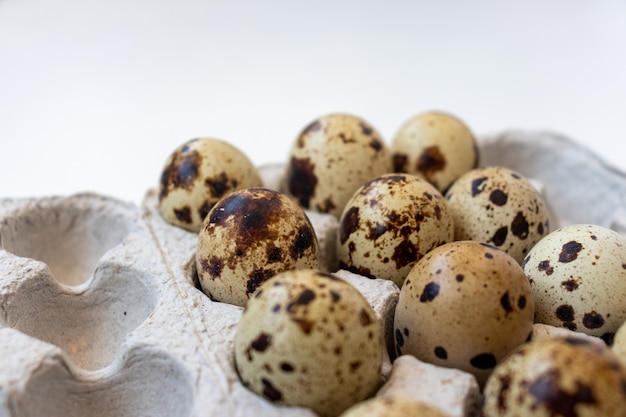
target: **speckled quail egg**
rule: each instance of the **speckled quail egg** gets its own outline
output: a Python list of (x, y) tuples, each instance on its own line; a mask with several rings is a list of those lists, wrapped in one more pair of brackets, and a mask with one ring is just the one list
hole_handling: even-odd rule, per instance
[(359, 403), (353, 406), (340, 415), (340, 417), (448, 417), (446, 414), (434, 407), (425, 403), (414, 400), (404, 396), (395, 396), (391, 397), (383, 396), (378, 396)]
[(358, 190), (346, 204), (340, 218), (337, 240), (337, 257), (341, 268), (372, 278), (390, 279), (401, 288), (407, 274), (419, 259), (436, 247), (453, 240), (454, 230), (451, 216), (447, 208), (446, 201), (438, 190), (425, 180), (410, 174), (385, 174), (369, 181)]
[(336, 416), (354, 404), (370, 396), (379, 387), (384, 346), (381, 325), (367, 301), (354, 287), (333, 275), (315, 270), (302, 269), (286, 271), (275, 276), (261, 285), (247, 304), (238, 326), (235, 338), (235, 359), (236, 367), (243, 384), (256, 393), (275, 403), (308, 407), (321, 416)]
[(564, 327), (602, 338), (609, 342), (619, 327), (626, 319), (626, 237), (610, 229), (598, 225), (588, 224), (576, 224), (566, 226), (552, 232), (542, 239), (531, 249), (522, 266), (531, 283), (536, 304), (536, 322)]
[(520, 265), (507, 253), (490, 245), (473, 241), (457, 241), (442, 245), (425, 255), (409, 273), (401, 290), (395, 314), (396, 355), (410, 354), (423, 361), (441, 366), (460, 369), (473, 374), (482, 385), (498, 362), (513, 349), (526, 341), (532, 333), (534, 306), (530, 285)]
[(230, 192), (240, 189), (262, 185), (262, 180), (256, 168), (244, 153), (232, 145), (219, 139), (205, 137), (189, 140), (180, 146), (168, 157), (161, 175), (158, 202), (158, 208), (165, 221), (193, 232), (198, 232), (202, 223), (208, 212), (215, 203)]
[(319, 212), (332, 214), (338, 217), (347, 201), (358, 188), (367, 181), (375, 177), (392, 171), (391, 155), (387, 145), (378, 132), (367, 122), (359, 117), (347, 114), (329, 114), (310, 123), (300, 134), (291, 147), (285, 175), (285, 192), (297, 200), (302, 207)]
[(514, 171), (504, 167), (491, 166), (474, 169), (462, 175), (445, 193), (455, 226), (455, 240), (473, 240), (491, 244), (507, 252), (520, 263), (535, 244), (549, 232), (549, 215), (547, 207), (542, 197), (526, 178)]
[(426, 179), (443, 192), (458, 178), (466, 172), (477, 167), (479, 160), (479, 151), (475, 136), (463, 121), (454, 115), (438, 111), (429, 111), (417, 115), (405, 122), (396, 134), (391, 143), (392, 158), (395, 172), (404, 172), (418, 175)]
[(198, 236), (196, 263), (199, 282), (203, 291), (214, 300), (241, 306), (245, 305), (250, 296), (260, 284), (279, 272), (296, 268), (317, 268), (319, 264), (319, 246), (315, 232), (304, 210), (296, 203), (280, 192), (264, 188), (254, 187), (233, 192), (216, 203), (205, 218)]
[(553, 337), (530, 342), (519, 347), (494, 370), (485, 387), (483, 413), (485, 417), (622, 417), (626, 414), (626, 369), (608, 347), (579, 338)]

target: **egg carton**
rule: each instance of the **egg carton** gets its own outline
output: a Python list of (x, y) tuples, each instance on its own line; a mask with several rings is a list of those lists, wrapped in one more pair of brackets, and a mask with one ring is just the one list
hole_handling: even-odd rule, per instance
[[(157, 190), (148, 190), (141, 207), (94, 193), (31, 199), (0, 199), (0, 417), (9, 416), (221, 416), (316, 416), (310, 409), (275, 405), (245, 388), (238, 379), (233, 360), (234, 337), (243, 308), (211, 300), (199, 290), (194, 261), (197, 235), (166, 223), (157, 212)], [(480, 139), (482, 165), (505, 165), (532, 179), (545, 196), (551, 211), (552, 229), (572, 223), (595, 223), (626, 234), (626, 176), (567, 138), (548, 132), (513, 131)], [(480, 393), (474, 377), (464, 372), (423, 363), (412, 357), (402, 357), (392, 362), (388, 356), (383, 365), (379, 395), (400, 393), (432, 403), (449, 416), (468, 416), (477, 413)], [(383, 328), (389, 351), (393, 352), (393, 314), (400, 290), (390, 281), (368, 279), (337, 269), (333, 243), (338, 221), (332, 216), (308, 212), (320, 240), (324, 268), (353, 283), (372, 305)], [(283, 171), (281, 164), (259, 167), (267, 187), (278, 189)], [(533, 338), (565, 330), (536, 326)]]

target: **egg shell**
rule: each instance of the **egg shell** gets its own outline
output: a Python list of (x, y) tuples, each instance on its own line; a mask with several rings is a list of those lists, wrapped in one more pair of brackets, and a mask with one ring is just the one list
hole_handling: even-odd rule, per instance
[(507, 252), (520, 263), (535, 244), (549, 232), (549, 213), (543, 198), (527, 179), (520, 174), (508, 168), (497, 166), (474, 169), (464, 174), (447, 190), (445, 194), (455, 227), (455, 240), (473, 240), (491, 244)]
[(601, 226), (589, 224), (574, 224), (557, 229), (539, 241), (532, 249), (522, 264), (524, 271), (530, 280), (536, 304), (536, 321), (581, 332), (610, 341), (619, 327), (626, 319), (626, 237), (610, 229)]
[(347, 203), (340, 218), (337, 240), (337, 256), (340, 267), (371, 278), (389, 279), (401, 288), (406, 276), (418, 260), (431, 250), (440, 245), (452, 241), (454, 237), (454, 229), (451, 215), (448, 210), (446, 201), (438, 190), (425, 180), (410, 174), (385, 174), (369, 181), (360, 188)]
[(321, 416), (336, 416), (354, 404), (372, 395), (379, 386), (381, 378), (380, 373), (384, 346), (380, 325), (370, 305), (354, 287), (330, 274), (318, 271), (301, 269), (283, 272), (263, 283), (247, 304), (238, 326), (235, 338), (235, 363), (242, 382), (251, 390), (278, 404), (306, 406), (312, 409)]
[(356, 190), (367, 181), (378, 176), (392, 171), (391, 155), (388, 146), (374, 127), (361, 118), (353, 115), (337, 113), (323, 116), (309, 124), (300, 134), (291, 147), (286, 168), (284, 189), (286, 193), (296, 199), (303, 208), (325, 213), (330, 213), (338, 217), (341, 213), (345, 204)]
[(179, 146), (167, 159), (161, 175), (158, 202), (159, 211), (165, 220), (172, 224), (193, 232), (198, 232), (204, 219), (213, 205), (229, 193), (239, 189), (263, 185), (257, 169), (243, 152), (234, 146), (219, 139), (204, 137), (190, 140)]
[(395, 172), (404, 172), (417, 175), (427, 180), (443, 193), (455, 180), (468, 171), (478, 167), (479, 159), (479, 151), (475, 136), (463, 121), (451, 114), (438, 111), (430, 111), (416, 115), (404, 123), (394, 137), (391, 144), (392, 158)]
[(530, 285), (520, 266), (510, 255), (492, 246), (473, 241), (457, 241), (440, 246), (427, 254), (416, 264), (407, 277), (401, 291), (395, 314), (396, 355), (410, 354), (421, 360), (435, 365), (456, 368), (473, 374), (481, 386), (497, 363), (513, 349), (526, 341), (532, 333), (534, 306)]
[(626, 367), (626, 322), (624, 322), (619, 328), (614, 337), (613, 342), (611, 346), (612, 351), (617, 355)]
[(554, 337), (527, 343), (517, 349), (494, 370), (485, 387), (484, 394), (485, 401), (483, 411), (484, 417), (550, 417), (554, 416), (575, 417), (623, 417), (626, 412), (626, 369), (608, 347), (579, 338)]
[(280, 192), (259, 187), (254, 187), (233, 192), (218, 202), (208, 214), (198, 235), (196, 258), (196, 265), (199, 282), (203, 291), (213, 299), (219, 301), (240, 306), (244, 306), (249, 298), (260, 284), (279, 272), (296, 268), (319, 268), (319, 246), (314, 229), (302, 208)]
[(397, 396), (399, 397), (375, 397), (355, 405), (339, 416), (342, 417), (448, 417), (447, 415), (432, 406), (425, 403), (413, 400), (407, 397)]

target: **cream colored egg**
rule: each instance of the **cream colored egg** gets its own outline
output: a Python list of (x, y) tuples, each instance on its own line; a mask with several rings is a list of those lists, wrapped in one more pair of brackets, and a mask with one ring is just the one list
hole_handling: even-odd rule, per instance
[(198, 232), (203, 221), (208, 212), (215, 203), (230, 192), (240, 189), (262, 185), (262, 181), (256, 168), (244, 153), (229, 143), (218, 139), (205, 137), (188, 141), (177, 148), (169, 157), (166, 162), (161, 175), (158, 202), (158, 210), (167, 222), (193, 232)]
[(250, 188), (233, 192), (215, 204), (207, 216), (199, 233), (196, 257), (197, 273), (202, 290), (214, 300), (236, 305), (243, 306), (261, 283), (278, 273), (286, 270), (300, 268), (317, 268), (319, 264), (319, 246), (315, 232), (303, 209), (283, 194), (266, 188)]
[(483, 413), (485, 417), (623, 417), (626, 412), (626, 369), (608, 347), (579, 338), (554, 337), (530, 342), (517, 349), (494, 370), (485, 387)]
[(353, 286), (331, 275), (314, 270), (290, 270), (277, 275), (262, 284), (247, 304), (238, 326), (235, 341), (235, 358), (237, 371), (244, 385), (256, 393), (277, 404), (301, 406), (310, 408), (323, 417), (336, 416), (354, 404), (372, 395), (380, 385), (383, 351), (384, 347), (381, 327), (371, 306)]
[(386, 174), (369, 181), (360, 188), (347, 203), (340, 218), (339, 229), (337, 236), (337, 256), (340, 267), (371, 278), (389, 279), (401, 287), (405, 278), (415, 263), (431, 250), (454, 239), (454, 230), (452, 219), (447, 207), (446, 201), (438, 190), (425, 180), (410, 174)]
[(395, 316), (396, 355), (410, 354), (423, 361), (444, 367), (455, 368), (472, 373), (482, 385), (496, 365), (512, 350), (526, 341), (532, 333), (534, 306), (530, 285), (520, 266), (510, 255), (492, 246), (473, 241), (457, 241), (440, 246), (427, 254), (413, 267), (401, 289)]
[(610, 341), (619, 327), (626, 319), (626, 237), (610, 229), (601, 226), (589, 224), (574, 224), (555, 230), (538, 242), (529, 253), (523, 263), (523, 268), (531, 283), (536, 304), (536, 321), (559, 327), (565, 327)]
[(536, 243), (549, 232), (549, 214), (542, 197), (526, 178), (516, 172), (504, 167), (492, 166), (472, 170), (462, 175), (445, 193), (455, 226), (455, 240), (473, 240), (494, 245), (508, 253), (520, 263)]
[(429, 111), (415, 116), (403, 124), (392, 141), (391, 146), (392, 156), (395, 172), (405, 172), (421, 176), (443, 192), (458, 178), (466, 172), (478, 166), (479, 152), (476, 139), (474, 135), (464, 122), (454, 115), (437, 111)]
[(430, 405), (402, 396), (386, 397), (375, 397), (362, 402), (355, 405), (339, 416), (341, 417), (448, 417), (446, 414)]
[(612, 342), (611, 348), (613, 352), (617, 355), (626, 367), (626, 320), (618, 329), (616, 333)]
[(291, 147), (285, 175), (285, 192), (297, 200), (302, 207), (319, 212), (330, 213), (338, 217), (347, 201), (358, 188), (367, 181), (375, 177), (392, 171), (390, 151), (379, 133), (366, 121), (356, 116), (345, 114), (329, 114), (314, 121), (305, 128)]

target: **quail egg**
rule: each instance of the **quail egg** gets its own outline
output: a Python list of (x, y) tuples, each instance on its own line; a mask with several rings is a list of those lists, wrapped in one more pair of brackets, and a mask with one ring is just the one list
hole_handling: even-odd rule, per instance
[(618, 329), (614, 337), (611, 347), (612, 351), (618, 356), (626, 367), (626, 320)]
[(354, 404), (367, 398), (375, 392), (381, 381), (381, 370), (384, 347), (381, 326), (372, 308), (361, 294), (350, 284), (330, 274), (310, 269), (284, 271), (264, 282), (248, 302), (237, 328), (235, 339), (235, 358), (236, 368), (243, 384), (254, 392), (277, 404), (308, 407), (323, 417), (336, 416)]
[(396, 355), (410, 354), (423, 361), (440, 366), (459, 369), (473, 374), (481, 386), (499, 361), (513, 349), (526, 341), (532, 333), (534, 306), (530, 285), (519, 264), (508, 253), (489, 245), (473, 241), (457, 241), (442, 245), (425, 255), (410, 271), (401, 290), (394, 320)]
[(453, 240), (454, 230), (451, 216), (447, 208), (446, 201), (438, 190), (425, 180), (410, 174), (386, 174), (369, 181), (358, 190), (347, 203), (340, 218), (337, 240), (337, 257), (341, 268), (372, 278), (390, 279), (400, 288), (408, 273), (418, 260), (435, 247)]
[(216, 203), (205, 218), (198, 236), (196, 259), (196, 266), (200, 285), (203, 291), (214, 300), (241, 306), (245, 305), (248, 299), (260, 284), (279, 272), (296, 268), (319, 268), (319, 244), (313, 228), (303, 209), (297, 204), (280, 192), (264, 188), (254, 187), (233, 192)]
[(626, 412), (626, 369), (608, 347), (579, 338), (553, 337), (530, 342), (519, 347), (497, 367), (487, 381), (484, 392), (484, 404), (483, 413), (485, 417), (549, 417), (553, 416), (574, 417), (623, 417)]
[(547, 207), (542, 197), (524, 176), (505, 167), (491, 166), (471, 170), (455, 181), (445, 194), (455, 227), (455, 240), (473, 240), (491, 244), (510, 254), (520, 264), (528, 252), (539, 240), (549, 232), (549, 216)]
[(213, 138), (204, 137), (188, 141), (177, 148), (169, 157), (166, 162), (161, 175), (158, 199), (158, 210), (167, 222), (193, 232), (198, 232), (202, 223), (208, 212), (215, 203), (232, 191), (240, 189), (262, 185), (262, 181), (256, 168), (248, 158), (239, 149), (224, 141)]
[(402, 396), (384, 397), (378, 396), (357, 404), (353, 406), (345, 412), (340, 415), (340, 417), (448, 417), (446, 414), (430, 405)]
[(626, 319), (626, 237), (610, 229), (598, 225), (588, 224), (573, 224), (561, 228), (552, 232), (538, 242), (531, 250), (522, 265), (525, 273), (530, 281), (536, 303), (536, 322), (567, 328), (594, 336), (602, 337), (605, 341), (610, 342), (618, 328)]
[(390, 151), (381, 136), (371, 125), (361, 118), (347, 114), (329, 114), (310, 123), (300, 134), (291, 148), (287, 165), (284, 186), (286, 194), (297, 200), (302, 207), (318, 212), (329, 213), (339, 217), (344, 206), (355, 191), (367, 181), (375, 177), (392, 171)]
[(451, 114), (437, 111), (431, 111), (416, 115), (403, 124), (392, 141), (391, 148), (394, 171), (410, 173), (423, 177), (443, 192), (459, 177), (466, 172), (477, 167), (479, 160), (479, 152), (475, 136), (463, 121)]

